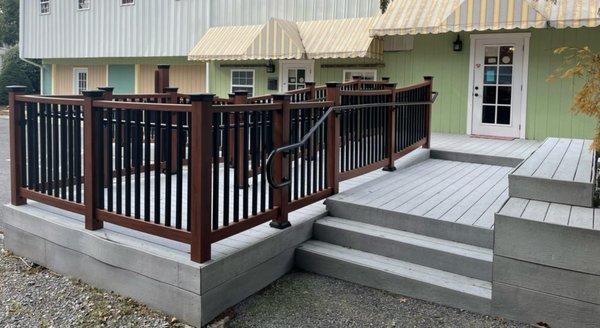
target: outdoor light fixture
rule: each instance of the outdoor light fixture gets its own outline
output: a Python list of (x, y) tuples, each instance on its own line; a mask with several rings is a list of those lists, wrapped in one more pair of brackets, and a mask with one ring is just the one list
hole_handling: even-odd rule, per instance
[(273, 61), (274, 60), (269, 60), (268, 64), (266, 66), (266, 72), (269, 73), (275, 73), (275, 65)]
[(457, 35), (457, 37), (456, 41), (453, 42), (453, 51), (456, 52), (461, 52), (463, 47), (463, 43), (460, 39), (460, 35)]

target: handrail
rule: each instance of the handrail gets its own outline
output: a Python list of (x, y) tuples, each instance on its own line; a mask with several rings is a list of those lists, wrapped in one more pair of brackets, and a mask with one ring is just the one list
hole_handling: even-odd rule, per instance
[(293, 144), (291, 144), (274, 149), (268, 156), (266, 164), (267, 180), (270, 186), (275, 189), (280, 189), (290, 184), (291, 182), (288, 178), (284, 178), (280, 184), (273, 180), (273, 162), (277, 153), (285, 152), (289, 152), (295, 149), (298, 149), (306, 144), (318, 129), (333, 112), (338, 113), (342, 110), (371, 108), (382, 107), (412, 106), (425, 105), (430, 105), (434, 104), (438, 96), (438, 92), (432, 92), (432, 98), (430, 101), (418, 102), (404, 102), (382, 103), (354, 105), (334, 106), (330, 107), (324, 114), (304, 136), (301, 140)]

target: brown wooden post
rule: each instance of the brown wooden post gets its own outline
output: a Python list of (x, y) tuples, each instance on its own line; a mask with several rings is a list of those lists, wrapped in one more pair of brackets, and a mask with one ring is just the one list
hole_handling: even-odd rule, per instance
[(307, 101), (315, 100), (316, 94), (315, 89), (316, 83), (314, 82), (306, 82), (305, 84), (306, 86), (309, 90), (307, 99), (304, 100)]
[[(277, 94), (273, 96), (274, 103), (281, 103), (281, 109), (275, 111), (273, 115), (273, 145), (274, 149), (284, 146), (289, 144), (290, 134), (290, 112), (289, 107), (291, 99), (291, 95), (285, 94)], [(279, 208), (279, 213), (276, 219), (271, 222), (269, 226), (279, 229), (283, 229), (292, 226), (288, 219), (289, 211), (289, 204), (288, 200), (289, 192), (289, 186), (286, 186), (273, 191), (274, 193), (273, 201), (275, 206)], [(285, 153), (278, 153), (274, 160), (273, 178), (277, 181), (282, 182), (289, 179), (289, 154)]]
[[(234, 147), (234, 140), (236, 136), (231, 137), (231, 132), (232, 130), (228, 131), (230, 132), (228, 140), (228, 157), (226, 161), (225, 165), (231, 166), (233, 163), (234, 155), (233, 157)], [(229, 95), (228, 93), (228, 103), (233, 104), (235, 103), (235, 95), (234, 93), (230, 93)], [(228, 115), (228, 120), (230, 125), (233, 126), (235, 123), (233, 115)]]
[[(238, 129), (238, 134), (233, 137), (231, 141), (231, 146), (233, 150), (235, 143), (234, 137), (238, 139), (238, 149), (234, 149), (235, 152), (237, 152), (237, 159), (238, 157), (237, 167), (241, 170), (247, 163), (244, 162), (244, 152), (248, 150), (244, 146), (244, 140), (245, 130), (243, 126)], [(234, 91), (234, 104), (236, 105), (247, 104), (248, 93), (247, 91)], [(239, 188), (243, 188), (244, 184), (244, 179), (243, 174), (238, 174), (235, 182), (235, 187)], [(241, 127), (243, 123), (243, 116), (239, 115), (237, 125), (238, 123)], [(233, 157), (233, 152), (230, 152), (232, 155)]]
[[(427, 139), (425, 145), (424, 143), (423, 148), (428, 149), (430, 148), (431, 136), (431, 126), (432, 104), (428, 104), (426, 109), (425, 120), (426, 135)], [(425, 80), (430, 82), (428, 89), (428, 94), (427, 92), (426, 98), (427, 102), (432, 100), (433, 80), (433, 76), (425, 76), (424, 79)]]
[[(396, 105), (392, 107), (386, 107), (386, 141), (388, 160), (387, 158), (388, 164), (382, 169), (385, 171), (396, 171), (394, 156), (396, 147), (396, 118), (397, 112)], [(389, 98), (389, 102), (394, 103), (396, 100), (396, 84), (392, 83), (393, 84), (385, 84), (384, 86), (385, 90), (390, 90), (393, 92)]]
[[(177, 173), (177, 148), (178, 150), (177, 141), (177, 130), (172, 128), (171, 137), (171, 156), (170, 154), (171, 160), (171, 174)], [(179, 99), (178, 88), (176, 87), (168, 87), (163, 89), (163, 93), (169, 93), (169, 103), (177, 104)], [(171, 118), (172, 125), (176, 122), (178, 117), (177, 113), (172, 113)]]
[[(340, 121), (338, 113), (332, 113), (327, 119), (327, 136), (326, 153), (327, 157), (326, 161), (327, 173), (327, 186), (333, 189), (333, 193), (336, 194), (339, 192), (339, 177), (340, 136)], [(327, 88), (327, 101), (333, 102), (333, 106), (341, 106), (340, 89), (340, 83), (331, 82), (326, 84)]]
[(169, 87), (170, 85), (169, 76), (170, 66), (168, 65), (158, 65), (157, 69), (155, 72), (155, 93), (161, 93), (165, 90), (164, 89)]
[(101, 155), (98, 150), (98, 140), (96, 140), (99, 134), (98, 130), (100, 126), (94, 117), (94, 111), (93, 104), (94, 100), (103, 99), (104, 91), (99, 91), (83, 91), (84, 101), (83, 115), (84, 123), (84, 194), (85, 216), (85, 228), (89, 230), (97, 230), (103, 228), (103, 222), (97, 218), (97, 209), (99, 206), (99, 193), (104, 191), (100, 188), (102, 181), (99, 180), (100, 171), (97, 164), (102, 162)]
[(21, 166), (24, 159), (24, 154), (21, 153), (22, 145), (25, 141), (20, 138), (20, 123), (24, 118), (23, 109), (24, 111), (23, 103), (17, 101), (15, 96), (24, 94), (26, 90), (26, 86), (7, 86), (9, 102), (9, 113), (10, 117), (9, 124), (10, 163), (11, 185), (11, 204), (15, 206), (24, 205), (27, 203), (26, 199), (20, 195), (20, 189), (22, 186), (22, 175)]
[(190, 205), (191, 215), (191, 232), (192, 236), (191, 249), (191, 260), (200, 263), (211, 260), (211, 240), (212, 190), (211, 186), (212, 180), (212, 123), (213, 119), (212, 114), (212, 103), (214, 98), (214, 94), (190, 94), (191, 106), (191, 153), (190, 174), (189, 179), (191, 179), (191, 197), (192, 201)]
[[(109, 146), (112, 145), (113, 140), (109, 139), (110, 134), (107, 128), (103, 127), (103, 144), (105, 145), (103, 148), (103, 159), (104, 179), (103, 183), (105, 188), (109, 186), (113, 183), (109, 179), (108, 169), (109, 167), (109, 163), (112, 159), (109, 155)], [(98, 90), (104, 91), (102, 99), (112, 101), (113, 97), (114, 87), (99, 87)]]

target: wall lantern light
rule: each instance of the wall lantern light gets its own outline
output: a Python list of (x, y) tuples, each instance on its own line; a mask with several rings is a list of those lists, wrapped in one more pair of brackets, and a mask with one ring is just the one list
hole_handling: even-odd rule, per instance
[(453, 51), (456, 52), (461, 52), (463, 47), (463, 43), (460, 39), (460, 35), (457, 35), (457, 37), (456, 41), (453, 42)]
[(268, 64), (266, 66), (266, 72), (269, 73), (275, 73), (276, 67), (274, 62), (272, 61), (274, 60), (269, 60)]

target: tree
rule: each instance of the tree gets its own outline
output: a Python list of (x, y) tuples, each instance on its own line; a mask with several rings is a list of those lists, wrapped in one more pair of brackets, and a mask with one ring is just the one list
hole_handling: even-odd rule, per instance
[(0, 43), (3, 43), (5, 45), (12, 46), (17, 44), (19, 40), (19, 0), (0, 0)]
[(40, 88), (40, 73), (39, 68), (35, 66), (20, 60), (19, 55), (18, 47), (16, 46), (8, 50), (3, 57), (3, 66), (0, 72), (0, 104), (6, 104), (8, 100), (7, 97), (6, 86), (13, 85), (22, 85), (27, 87), (27, 93), (38, 93)]
[(571, 110), (576, 114), (583, 114), (591, 117), (596, 120), (597, 127), (592, 147), (597, 150), (600, 150), (600, 52), (594, 52), (588, 46), (581, 48), (576, 48), (564, 47), (556, 49), (553, 53), (564, 56), (564, 64), (555, 71), (549, 78), (550, 81), (557, 79), (568, 79), (580, 78), (584, 80), (584, 84), (575, 95)]
[(380, 0), (380, 8), (382, 13), (385, 13), (388, 7), (391, 0)]

